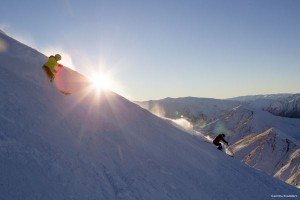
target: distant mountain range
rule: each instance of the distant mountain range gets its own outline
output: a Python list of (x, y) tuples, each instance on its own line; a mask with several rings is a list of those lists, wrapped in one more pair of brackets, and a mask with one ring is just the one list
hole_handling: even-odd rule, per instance
[(285, 117), (296, 118), (300, 118), (300, 94), (275, 94), (271, 95), (266, 95), (246, 96), (233, 98), (230, 100), (235, 100), (239, 101), (244, 102), (255, 108), (262, 109), (267, 111), (275, 115)]
[(225, 133), (230, 144), (229, 150), (240, 160), (248, 165), (261, 170), (272, 176), (276, 177), (296, 187), (300, 187), (300, 109), (300, 94), (276, 94), (272, 95), (262, 95), (238, 97), (224, 100), (203, 98), (195, 98), (191, 97), (181, 98), (167, 98), (162, 100), (141, 102), (136, 102), (142, 107), (159, 116), (171, 119), (185, 119), (190, 122), (194, 130), (212, 138), (221, 133)]

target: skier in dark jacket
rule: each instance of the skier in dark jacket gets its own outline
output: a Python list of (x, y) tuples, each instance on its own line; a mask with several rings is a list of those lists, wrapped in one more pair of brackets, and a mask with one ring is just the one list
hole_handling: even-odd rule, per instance
[(223, 138), (225, 138), (225, 134), (220, 134), (213, 140), (213, 144), (219, 147), (217, 148), (220, 150), (222, 150), (222, 144), (219, 142), (222, 141), (228, 145), (228, 142)]

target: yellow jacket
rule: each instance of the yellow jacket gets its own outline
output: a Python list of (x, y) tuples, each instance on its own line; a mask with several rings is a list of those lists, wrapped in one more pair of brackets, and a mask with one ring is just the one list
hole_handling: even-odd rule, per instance
[(48, 61), (43, 65), (47, 67), (52, 71), (50, 72), (55, 73), (56, 69), (57, 66), (61, 64), (58, 64), (58, 63), (54, 56), (50, 56), (48, 59)]

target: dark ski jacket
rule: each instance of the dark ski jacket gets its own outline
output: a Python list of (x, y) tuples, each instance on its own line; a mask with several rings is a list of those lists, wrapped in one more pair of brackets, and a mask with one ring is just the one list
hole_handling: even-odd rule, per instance
[(218, 145), (219, 144), (221, 140), (227, 144), (228, 146), (228, 143), (224, 138), (222, 134), (220, 134), (213, 140), (213, 144)]

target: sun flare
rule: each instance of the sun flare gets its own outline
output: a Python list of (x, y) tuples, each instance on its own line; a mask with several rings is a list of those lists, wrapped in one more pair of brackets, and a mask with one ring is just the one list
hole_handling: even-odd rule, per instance
[(102, 74), (103, 73), (99, 73), (95, 75), (91, 78), (91, 80), (93, 85), (95, 89), (99, 90), (108, 89), (110, 87), (111, 81), (108, 75)]

